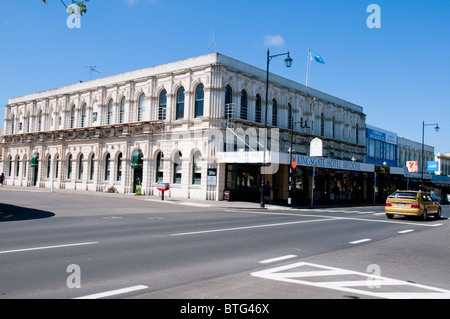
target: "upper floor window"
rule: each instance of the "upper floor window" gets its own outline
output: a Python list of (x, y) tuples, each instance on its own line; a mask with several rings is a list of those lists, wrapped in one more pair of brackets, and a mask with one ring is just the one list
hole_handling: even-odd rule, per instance
[(226, 86), (225, 99), (225, 118), (227, 119), (232, 117), (232, 90), (230, 86), (228, 85)]
[(70, 128), (74, 128), (75, 126), (75, 106), (74, 104), (71, 108), (70, 117)]
[(273, 102), (272, 113), (272, 124), (273, 126), (277, 126), (278, 124), (278, 105), (276, 100), (274, 98)]
[(185, 90), (182, 86), (177, 92), (176, 109), (176, 119), (183, 119), (184, 117), (184, 106), (185, 94)]
[(119, 123), (124, 123), (125, 109), (125, 98), (124, 96), (121, 100), (119, 110)]
[(247, 92), (244, 90), (242, 90), (241, 95), (241, 113), (240, 118), (244, 120), (247, 120), (248, 108), (248, 99)]
[(81, 111), (81, 126), (82, 128), (86, 126), (86, 119), (87, 105), (85, 104), (83, 104)]
[(320, 131), (320, 135), (322, 136), (325, 136), (325, 117), (323, 112), (321, 115)]
[(142, 121), (144, 117), (145, 101), (145, 95), (144, 93), (140, 95), (139, 99), (139, 103), (137, 113), (137, 121)]
[(112, 124), (113, 112), (113, 100), (111, 99), (108, 104), (107, 112), (106, 123), (107, 125)]
[(255, 122), (260, 123), (261, 123), (261, 119), (262, 119), (261, 115), (262, 109), (262, 100), (260, 95), (258, 93), (256, 96), (255, 113)]
[(38, 114), (38, 132), (42, 131), (42, 110), (40, 110)]
[(167, 94), (166, 90), (164, 90), (160, 93), (159, 97), (159, 101), (158, 116), (158, 120), (166, 120), (167, 101)]
[(288, 107), (288, 129), (291, 130), (293, 129), (293, 119), (292, 113), (293, 109), (292, 111), (292, 106), (289, 102)]
[(201, 84), (197, 86), (195, 94), (195, 117), (202, 117), (204, 113), (204, 86)]

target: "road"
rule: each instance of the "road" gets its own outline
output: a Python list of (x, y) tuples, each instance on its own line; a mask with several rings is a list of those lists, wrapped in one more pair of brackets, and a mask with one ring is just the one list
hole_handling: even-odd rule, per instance
[(423, 222), (418, 219), (397, 217), (390, 221), (383, 215), (383, 207), (330, 208), (314, 209), (244, 209), (206, 205), (185, 200), (175, 204), (124, 195), (56, 193), (1, 189), (0, 194), (0, 299), (42, 298), (47, 299), (98, 298), (169, 299), (293, 299), (450, 298), (450, 278), (447, 273), (450, 262), (450, 224), (446, 216), (450, 216), (450, 206), (443, 206), (443, 219)]

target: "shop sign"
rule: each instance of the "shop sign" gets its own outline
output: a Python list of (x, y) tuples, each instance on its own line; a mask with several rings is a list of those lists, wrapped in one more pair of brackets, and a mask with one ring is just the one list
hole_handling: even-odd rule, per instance
[(418, 161), (408, 161), (406, 162), (407, 166), (407, 169), (409, 173), (418, 173)]
[(295, 160), (298, 166), (302, 166), (322, 168), (336, 169), (354, 171), (359, 171), (374, 172), (374, 166), (373, 164), (345, 161), (333, 159), (325, 158), (296, 155)]
[(210, 186), (216, 186), (217, 184), (217, 169), (215, 168), (211, 168), (207, 170), (207, 185)]
[(323, 155), (323, 145), (322, 140), (318, 138), (315, 138), (311, 141), (310, 146), (310, 156), (315, 157), (322, 157)]
[(437, 172), (439, 167), (439, 162), (437, 161), (427, 161), (427, 171), (430, 172)]

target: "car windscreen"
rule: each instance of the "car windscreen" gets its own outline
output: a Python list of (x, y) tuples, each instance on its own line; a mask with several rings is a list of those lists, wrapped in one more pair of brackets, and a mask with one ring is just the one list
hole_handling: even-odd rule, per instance
[(392, 194), (391, 197), (396, 197), (396, 198), (400, 197), (404, 197), (413, 199), (417, 197), (417, 193), (413, 192), (396, 192)]

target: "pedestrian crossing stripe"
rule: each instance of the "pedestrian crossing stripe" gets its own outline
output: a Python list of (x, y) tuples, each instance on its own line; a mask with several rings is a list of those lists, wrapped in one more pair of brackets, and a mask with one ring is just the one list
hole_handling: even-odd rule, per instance
[(303, 262), (298, 262), (291, 264), (272, 268), (251, 273), (252, 276), (260, 278), (316, 287), (320, 288), (338, 290), (344, 292), (388, 299), (450, 299), (450, 290), (442, 289), (410, 282), (380, 276), (376, 275), (332, 267)]

